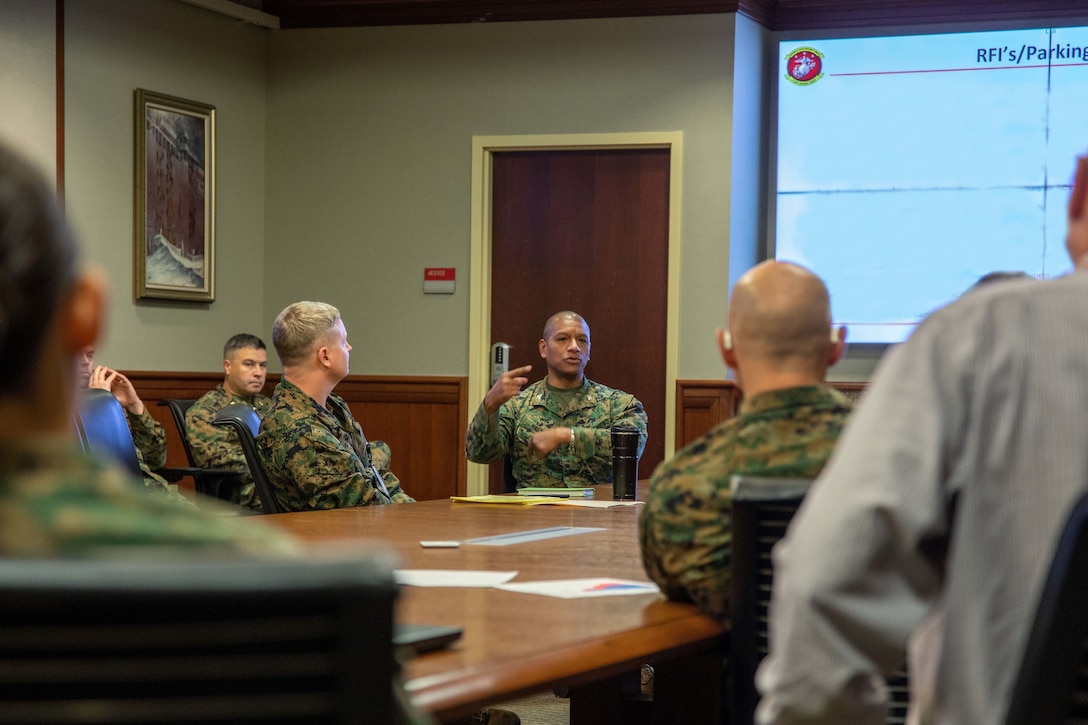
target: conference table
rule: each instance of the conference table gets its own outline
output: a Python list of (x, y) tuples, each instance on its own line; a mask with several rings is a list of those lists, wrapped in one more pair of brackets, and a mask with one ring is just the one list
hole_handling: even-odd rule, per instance
[[(404, 671), (406, 687), (415, 705), (443, 720), (455, 719), (487, 705), (559, 687), (570, 688), (571, 723), (712, 721), (717, 711), (725, 642), (723, 628), (692, 605), (666, 601), (658, 592), (568, 599), (498, 589), (403, 586), (395, 609), (397, 622), (462, 626), (464, 636), (449, 647), (408, 659)], [(401, 569), (517, 572), (511, 583), (590, 578), (648, 581), (641, 564), (637, 538), (638, 505), (603, 508), (584, 508), (561, 505), (503, 505), (436, 500), (406, 504), (270, 515), (262, 518), (317, 548), (386, 549), (395, 553)], [(647, 702), (626, 685), (646, 662), (655, 668), (653, 698)], [(515, 535), (547, 529), (568, 533), (564, 527), (590, 530), (549, 538)], [(514, 534), (516, 543), (498, 545), (465, 541)], [(458, 548), (423, 548), (423, 540), (462, 541)], [(595, 500), (611, 500), (611, 487), (599, 485)]]

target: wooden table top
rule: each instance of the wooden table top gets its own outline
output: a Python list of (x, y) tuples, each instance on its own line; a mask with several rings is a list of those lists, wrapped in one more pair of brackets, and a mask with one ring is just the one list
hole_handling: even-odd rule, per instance
[[(459, 716), (483, 705), (565, 684), (574, 686), (638, 668), (642, 663), (665, 660), (722, 644), (723, 629), (691, 605), (668, 602), (659, 594), (564, 599), (492, 589), (403, 587), (397, 605), (396, 619), (402, 622), (461, 625), (465, 636), (449, 649), (416, 657), (405, 664), (406, 685), (416, 705), (443, 718)], [(392, 549), (400, 560), (399, 568), (517, 571), (514, 582), (600, 577), (646, 581), (637, 541), (638, 506), (593, 509), (548, 505), (522, 506), (465, 503), (438, 500), (407, 504), (272, 515), (262, 518), (313, 544)], [(423, 549), (420, 540), (460, 540), (561, 526), (591, 527), (605, 530), (504, 546), (465, 544), (455, 549)], [(606, 486), (597, 495), (611, 496)]]

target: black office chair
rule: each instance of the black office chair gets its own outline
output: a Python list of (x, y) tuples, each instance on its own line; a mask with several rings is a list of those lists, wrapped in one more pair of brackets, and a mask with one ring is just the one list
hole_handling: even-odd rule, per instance
[(885, 676), (885, 680), (888, 690), (887, 715), (885, 721), (887, 725), (902, 725), (906, 723), (910, 700), (910, 687), (907, 667), (905, 663), (902, 667), (894, 673)]
[(381, 552), (363, 558), (285, 561), (240, 560), (0, 560), (0, 723), (107, 723), (394, 723), (392, 684), (397, 671), (392, 641), (393, 607), (397, 591), (389, 558)]
[(198, 465), (187, 437), (185, 418), (186, 413), (195, 402), (195, 400), (166, 398), (158, 401), (158, 405), (169, 409), (182, 443), (189, 466), (198, 471), (193, 476), (196, 492), (229, 501), (232, 489), (240, 484), (240, 479), (247, 472), (242, 469), (203, 468)]
[(82, 447), (84, 451), (115, 460), (137, 477), (142, 476), (134, 441), (128, 425), (124, 410), (113, 394), (106, 390), (91, 388), (83, 392), (76, 415), (76, 425)]
[(190, 466), (197, 466), (187, 437), (186, 430), (185, 415), (195, 402), (195, 400), (189, 399), (181, 399), (165, 398), (158, 401), (157, 405), (160, 407), (168, 407), (177, 430), (181, 439), (187, 460)]
[(1083, 722), (1088, 718), (1088, 671), (1085, 645), (1088, 635), (1088, 498), (1086, 494), (1074, 505), (1058, 543), (1036, 611), (1023, 658), (1013, 688), (1006, 720), (1006, 725), (1048, 725), (1052, 723)]
[(768, 651), (768, 612), (773, 580), (771, 549), (783, 536), (811, 483), (809, 479), (767, 478), (735, 476), (731, 479), (732, 501), (732, 526), (730, 602), (731, 626), (729, 641), (729, 680), (725, 689), (730, 700), (722, 712), (731, 712), (729, 722), (752, 723), (759, 696), (755, 684), (755, 672)]
[(230, 427), (235, 431), (249, 467), (249, 471), (261, 503), (262, 512), (268, 514), (285, 512), (275, 495), (256, 447), (255, 438), (259, 432), (260, 418), (252, 407), (238, 402), (226, 406), (215, 414), (212, 425)]
[[(730, 606), (731, 622), (727, 692), (730, 700), (722, 712), (731, 712), (731, 723), (752, 723), (759, 697), (755, 684), (755, 672), (769, 650), (768, 626), (769, 608), (773, 586), (772, 548), (782, 538), (812, 482), (806, 479), (735, 476), (731, 479), (732, 499), (732, 529)], [(898, 725), (905, 722), (909, 698), (909, 681), (905, 666), (886, 678), (889, 694), (887, 725)]]

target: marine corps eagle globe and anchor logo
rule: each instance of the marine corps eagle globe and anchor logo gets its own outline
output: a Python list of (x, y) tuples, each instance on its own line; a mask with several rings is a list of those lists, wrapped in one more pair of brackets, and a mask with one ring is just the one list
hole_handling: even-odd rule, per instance
[(801, 86), (810, 85), (823, 77), (822, 67), (824, 55), (812, 47), (800, 47), (789, 53), (786, 57), (786, 72), (785, 77), (793, 83)]

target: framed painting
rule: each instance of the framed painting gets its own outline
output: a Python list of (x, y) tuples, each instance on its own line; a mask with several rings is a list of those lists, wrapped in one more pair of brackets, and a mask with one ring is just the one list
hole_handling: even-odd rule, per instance
[(134, 285), (136, 300), (154, 298), (200, 302), (214, 301), (215, 219), (215, 110), (213, 106), (140, 89), (135, 90), (135, 155)]

